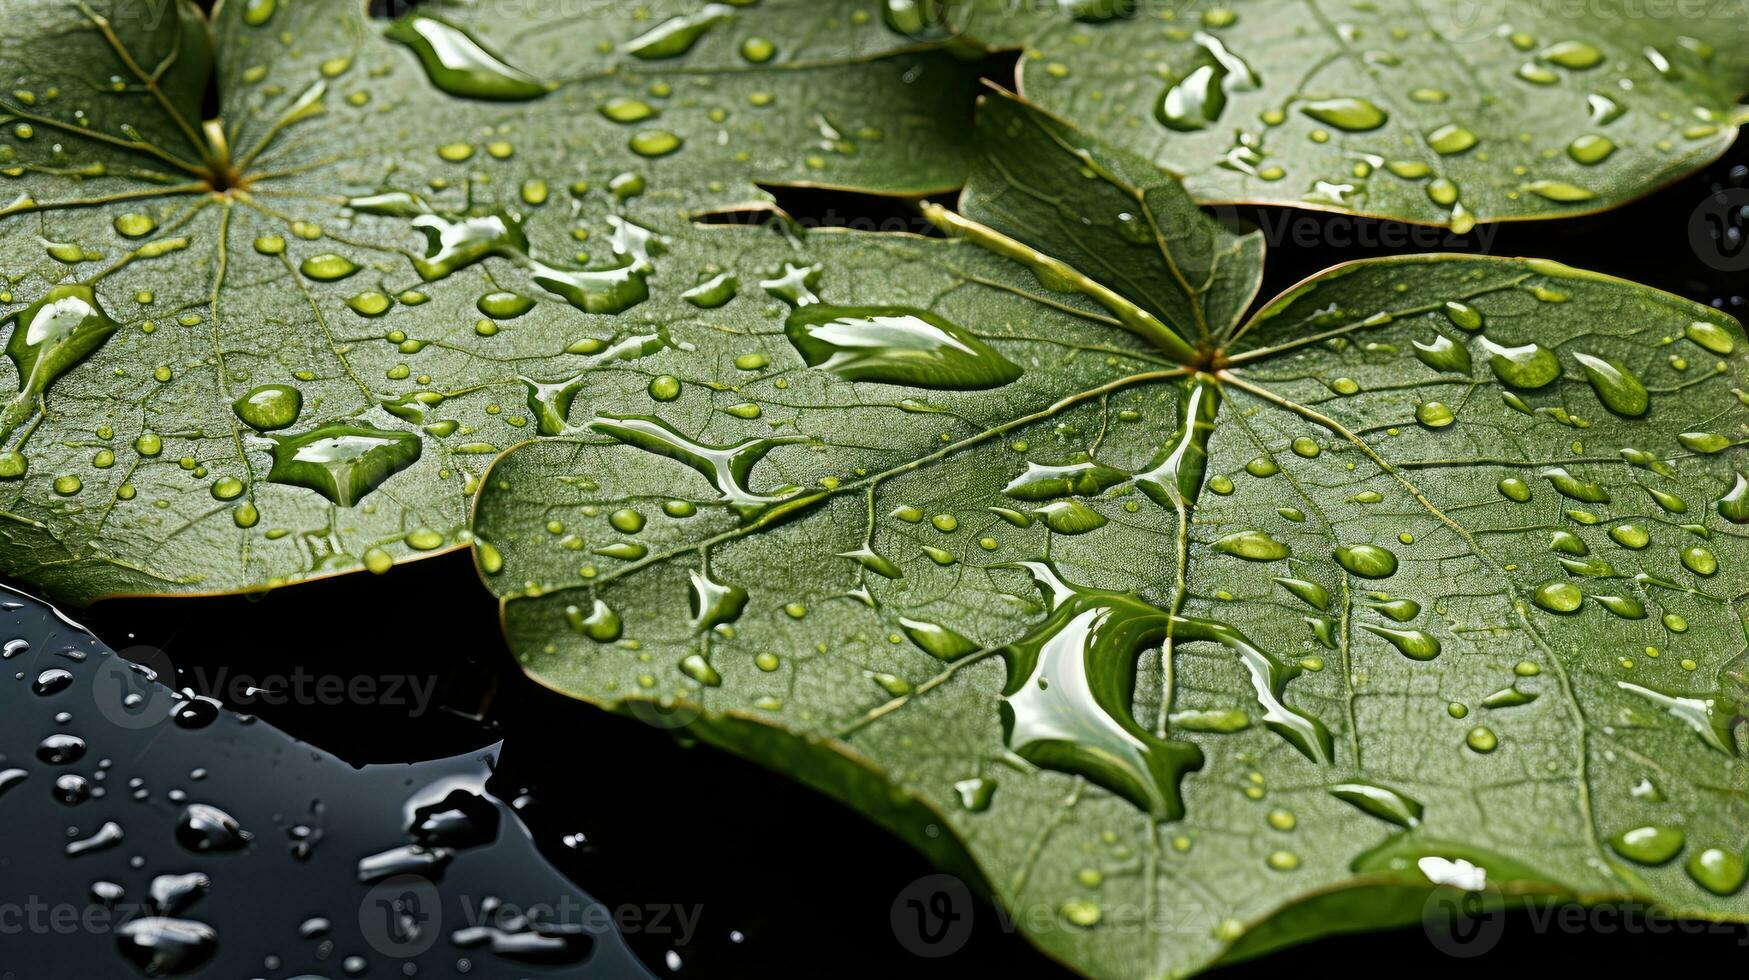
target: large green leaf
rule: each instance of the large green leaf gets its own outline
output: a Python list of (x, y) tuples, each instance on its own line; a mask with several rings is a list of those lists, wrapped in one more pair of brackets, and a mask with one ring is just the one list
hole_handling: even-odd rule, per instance
[[(75, 601), (111, 593), (236, 591), (399, 560), (459, 544), (476, 475), (497, 451), (538, 431), (535, 381), (560, 382), (593, 367), (629, 366), (665, 342), (664, 322), (639, 305), (649, 291), (677, 296), (733, 256), (692, 247), (661, 255), (664, 236), (688, 234), (687, 213), (770, 201), (755, 180), (916, 194), (958, 184), (975, 71), (843, 3), (587, 5), (515, 5), (516, 20), (497, 21), (488, 5), (431, 2), (397, 23), (365, 17), (363, 0), (227, 2), (210, 25), (190, 2), (4, 0), (0, 63), (9, 82), (0, 99), (0, 272), (11, 397), (0, 411), (0, 569)], [(221, 117), (202, 123), (210, 80)]]
[(1257, 275), (1258, 246), (1208, 222), (1176, 187), (1008, 98), (991, 97), (980, 118), (980, 159), (961, 214), (925, 208), (953, 241), (818, 233), (790, 250), (751, 229), (722, 230), (718, 250), (763, 286), (704, 316), (657, 297), (677, 342), (650, 363), (686, 383), (673, 401), (629, 397), (611, 380), (569, 419), (574, 436), (515, 448), (487, 475), (476, 510), (477, 552), (524, 670), (545, 685), (612, 709), (692, 721), (688, 732), (826, 788), (952, 867), (976, 872), (1039, 946), (1090, 975), (1176, 975), (1318, 934), (1414, 921), (1435, 885), (1486, 890), (1505, 901), (1634, 899), (1706, 918), (1749, 919), (1741, 872), (1749, 825), (1740, 742), (1749, 550), (1741, 326), (1717, 312), (1643, 287), (1537, 260), (1428, 256), (1344, 265), (1295, 288), (1237, 327)]
[(1018, 75), (1024, 96), (1097, 134), (1183, 175), (1190, 192), (1202, 201), (1286, 204), (1444, 224), (1463, 231), (1478, 221), (1558, 217), (1612, 207), (1703, 166), (1729, 146), (1746, 114), (1736, 100), (1749, 90), (1749, 8), (1739, 0), (1686, 6), (1473, 3), (1426, 0), (1331, 3), (1237, 0), (1224, 6), (1195, 3), (1138, 4), (1125, 0), (1064, 0), (1058, 3), (1017, 3), (1013, 0), (946, 0), (955, 25), (991, 45), (1024, 48)]

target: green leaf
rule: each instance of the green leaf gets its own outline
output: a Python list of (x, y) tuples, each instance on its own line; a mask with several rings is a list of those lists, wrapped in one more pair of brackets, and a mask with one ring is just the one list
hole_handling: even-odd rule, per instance
[[(1169, 182), (1131, 183), (1129, 160), (1008, 99), (989, 98), (965, 215), (925, 208), (955, 239), (814, 233), (793, 252), (750, 229), (719, 230), (752, 290), (703, 318), (657, 298), (678, 343), (658, 363), (685, 384), (666, 402), (605, 392), (570, 418), (577, 436), (515, 448), (488, 475), (476, 510), (477, 553), (524, 671), (544, 685), (616, 711), (678, 706), (691, 734), (821, 787), (989, 889), (1042, 949), (1092, 976), (1179, 975), (1321, 934), (1414, 922), (1434, 888), (1481, 888), (1491, 902), (1638, 900), (1701, 918), (1749, 919), (1739, 874), (1749, 817), (1740, 786), (1749, 508), (1740, 325), (1720, 313), (1652, 290), (1544, 261), (1435, 255), (1352, 264), (1325, 272), (1232, 325), (1256, 281), (1256, 244), (1203, 218)], [(904, 382), (939, 379), (940, 350), (888, 350), (893, 374), (848, 376), (873, 342), (947, 334), (1021, 372), (959, 371), (963, 386)], [(824, 360), (794, 341), (826, 322), (843, 349)]]
[(1742, 43), (1743, 8), (1737, 3), (1616, 13), (1556, 5), (1421, 4), (1404, 0), (1332, 7), (1260, 0), (1215, 7), (1193, 4), (1142, 5), (1114, 0), (1025, 5), (1003, 0), (953, 0), (945, 5), (958, 28), (992, 46), (1022, 48), (1018, 83), (1027, 98), (1108, 141), (1183, 175), (1190, 192), (1201, 201), (1281, 204), (1441, 224), (1466, 232), (1475, 222), (1560, 217), (1613, 207), (1704, 166), (1731, 145), (1746, 111), (1737, 101), (1749, 88), (1749, 48)]
[[(770, 206), (758, 182), (840, 186), (894, 195), (933, 192), (959, 184), (975, 68), (892, 30), (851, 3), (769, 2), (761, 4), (523, 5), (503, 21), (478, 4), (429, 2), (398, 22), (366, 18), (363, 3), (227, 2), (210, 25), (193, 5), (3, 0), (8, 90), (0, 95), (0, 328), (9, 343), (0, 416), (0, 569), (75, 602), (106, 594), (240, 591), (393, 562), (465, 543), (466, 504), (492, 455), (553, 425), (548, 408), (576, 397), (575, 379), (631, 378), (671, 337), (646, 296), (677, 296), (705, 279), (701, 307), (732, 292), (721, 238), (681, 247), (697, 211)], [(210, 84), (220, 118), (200, 117)]]

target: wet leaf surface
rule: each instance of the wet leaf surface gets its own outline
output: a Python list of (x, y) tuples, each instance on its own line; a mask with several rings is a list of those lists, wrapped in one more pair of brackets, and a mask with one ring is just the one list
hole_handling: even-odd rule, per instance
[(1392, 2), (1353, 4), (1245, 2), (1217, 5), (1092, 1), (1018, 5), (1005, 0), (956, 0), (946, 5), (955, 27), (988, 44), (1023, 49), (1018, 78), (1024, 95), (1094, 134), (1181, 174), (1199, 201), (1286, 204), (1444, 224), (1463, 231), (1480, 221), (1560, 217), (1612, 207), (1703, 166), (1730, 146), (1745, 115), (1739, 100), (1749, 89), (1749, 46), (1741, 3), (1656, 11), (1615, 4), (1588, 7)]
[[(979, 161), (960, 213), (925, 207), (950, 241), (815, 233), (782, 259), (757, 232), (729, 228), (749, 289), (708, 315), (670, 325), (678, 346), (657, 363), (677, 384), (572, 410), (569, 436), (514, 449), (487, 476), (476, 516), (478, 564), (502, 597), (510, 646), (537, 682), (622, 712), (675, 703), (705, 710), (687, 731), (827, 790), (917, 845), (940, 865), (980, 876), (1040, 947), (1089, 974), (1182, 973), (1333, 930), (1411, 922), (1439, 884), (1508, 899), (1644, 900), (1685, 914), (1739, 919), (1749, 913), (1733, 860), (1745, 847), (1741, 782), (1744, 524), (1742, 328), (1726, 315), (1643, 287), (1540, 260), (1427, 256), (1347, 264), (1295, 287), (1240, 325), (1262, 253), (1255, 241), (1203, 222), (1177, 187), (1059, 122), (992, 95), (980, 115)], [(795, 340), (824, 323), (859, 341), (821, 359)], [(934, 380), (952, 340), (958, 388)], [(857, 375), (872, 351), (903, 373)]]
[[(561, 383), (596, 367), (627, 382), (666, 344), (673, 310), (656, 316), (651, 295), (674, 301), (697, 284), (729, 292), (722, 239), (692, 242), (688, 214), (768, 202), (755, 180), (911, 194), (954, 187), (974, 69), (842, 4), (709, 5), (659, 4), (635, 12), (609, 6), (500, 22), (472, 5), (431, 3), (397, 21), (366, 18), (362, 4), (226, 4), (210, 27), (194, 6), (12, 0), (0, 60), (9, 67), (9, 91), (0, 97), (0, 166), (5, 167), (0, 252), (11, 396), (0, 411), (0, 522), (6, 535), (5, 570), (73, 601), (114, 593), (201, 593), (249, 589), (401, 561), (465, 543), (465, 508), (478, 474), (498, 451), (543, 430), (531, 383)], [(201, 121), (210, 75), (220, 117)]]

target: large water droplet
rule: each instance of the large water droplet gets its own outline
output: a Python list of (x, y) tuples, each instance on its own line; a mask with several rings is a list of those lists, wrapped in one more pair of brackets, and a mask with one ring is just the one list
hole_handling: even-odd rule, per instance
[(1719, 896), (1729, 896), (1738, 891), (1749, 876), (1749, 868), (1740, 852), (1716, 848), (1707, 848), (1692, 855), (1684, 867), (1691, 879), (1703, 888)]
[(1654, 866), (1663, 864), (1674, 858), (1684, 845), (1686, 838), (1681, 830), (1667, 827), (1648, 825), (1627, 830), (1610, 839), (1611, 848), (1623, 857), (1644, 865)]
[(785, 334), (810, 367), (818, 367), (850, 380), (949, 390), (982, 390), (1006, 385), (1021, 377), (1021, 369), (968, 331), (930, 312), (904, 307), (845, 307), (811, 304), (796, 308), (785, 322)]
[(751, 470), (775, 446), (803, 441), (801, 437), (787, 436), (749, 439), (735, 444), (721, 446), (702, 443), (685, 436), (662, 420), (650, 417), (600, 416), (588, 424), (591, 430), (644, 450), (683, 462), (706, 477), (726, 502), (740, 510), (746, 516), (789, 499), (794, 488), (783, 487), (770, 495), (755, 494), (748, 485)]
[(1353, 782), (1329, 786), (1329, 792), (1337, 798), (1354, 806), (1370, 815), (1405, 828), (1413, 828), (1419, 824), (1424, 811), (1421, 803), (1396, 790), (1375, 784)]
[(619, 50), (644, 60), (667, 59), (685, 55), (705, 33), (718, 24), (732, 18), (734, 9), (723, 3), (710, 3), (692, 14), (668, 18), (642, 34), (619, 45)]
[(1045, 465), (1028, 461), (1026, 471), (1012, 480), (1003, 488), (1005, 494), (1016, 499), (1030, 501), (1042, 501), (1071, 496), (1093, 496), (1128, 479), (1126, 472), (1086, 459), (1082, 460), (1059, 465)]
[(1489, 356), (1489, 362), (1495, 376), (1504, 384), (1521, 389), (1536, 389), (1546, 386), (1561, 376), (1560, 362), (1551, 351), (1535, 343), (1512, 347), (1501, 346), (1484, 337), (1480, 341)]
[(1589, 383), (1599, 399), (1608, 409), (1622, 416), (1639, 417), (1646, 413), (1649, 406), (1648, 392), (1636, 376), (1626, 368), (1615, 362), (1578, 351), (1574, 356), (1585, 372)]
[(246, 424), (260, 431), (271, 431), (285, 428), (295, 423), (301, 411), (302, 403), (302, 392), (297, 388), (282, 384), (266, 384), (254, 388), (233, 402), (233, 409), (238, 418)]
[(1374, 130), (1384, 125), (1388, 118), (1387, 112), (1371, 102), (1363, 98), (1344, 97), (1311, 101), (1300, 106), (1303, 113), (1318, 121), (1345, 131), (1358, 132)]
[(208, 961), (217, 949), (217, 933), (209, 926), (196, 921), (155, 916), (143, 916), (128, 921), (116, 928), (116, 943), (122, 955), (148, 976), (161, 977), (181, 975), (195, 970)]
[(417, 462), (423, 449), (420, 437), (411, 433), (378, 429), (364, 424), (334, 421), (299, 435), (265, 437), (271, 444), (272, 465), (267, 480), (278, 483), (306, 487), (342, 506), (353, 506), (395, 473)]
[(691, 570), (690, 578), (689, 606), (691, 617), (691, 627), (696, 632), (703, 632), (734, 621), (739, 618), (749, 598), (747, 591), (740, 587), (718, 581), (705, 572)]
[(1368, 544), (1337, 547), (1334, 553), (1337, 562), (1351, 574), (1368, 579), (1384, 579), (1396, 573), (1398, 561), (1394, 553), (1384, 548)]
[(40, 300), (0, 320), (0, 331), (10, 331), (6, 352), (18, 371), (19, 391), (0, 414), (0, 440), (35, 412), (50, 384), (99, 349), (120, 327), (100, 308), (92, 288), (78, 283), (52, 287)]
[(1227, 535), (1214, 542), (1213, 548), (1220, 553), (1251, 561), (1264, 562), (1280, 560), (1291, 555), (1290, 546), (1261, 531), (1242, 531)]
[(899, 623), (904, 633), (919, 649), (943, 661), (952, 661), (974, 652), (980, 648), (975, 642), (939, 624), (918, 620), (902, 618)]
[(539, 98), (550, 90), (544, 82), (506, 63), (465, 31), (437, 18), (414, 12), (394, 21), (385, 32), (385, 37), (409, 46), (416, 55), (433, 85), (449, 95), (486, 100), (517, 101)]
[(412, 226), (424, 234), (427, 241), (425, 256), (413, 259), (416, 271), (426, 281), (436, 280), (490, 256), (519, 258), (527, 254), (528, 244), (519, 220), (504, 211), (491, 214), (455, 220), (424, 212), (413, 217)]

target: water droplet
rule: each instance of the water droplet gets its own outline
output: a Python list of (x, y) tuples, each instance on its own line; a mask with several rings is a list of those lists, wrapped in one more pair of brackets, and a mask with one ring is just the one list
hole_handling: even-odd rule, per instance
[(1243, 531), (1227, 535), (1214, 542), (1213, 547), (1217, 552), (1251, 561), (1264, 562), (1279, 560), (1291, 556), (1291, 550), (1288, 545), (1261, 531)]
[(682, 382), (670, 375), (659, 375), (651, 381), (648, 387), (648, 393), (651, 398), (660, 402), (671, 401), (679, 397), (682, 390)]
[(1430, 147), (1442, 155), (1453, 155), (1465, 152), (1477, 144), (1478, 139), (1471, 131), (1454, 124), (1447, 124), (1439, 127), (1427, 135), (1427, 142)]
[(266, 384), (254, 388), (233, 402), (233, 409), (238, 418), (246, 424), (260, 431), (271, 431), (285, 428), (295, 423), (302, 409), (302, 392), (297, 388), (282, 384)]
[(1308, 116), (1318, 121), (1346, 131), (1359, 132), (1374, 130), (1384, 125), (1388, 118), (1387, 113), (1372, 102), (1361, 98), (1344, 97), (1311, 101), (1301, 105), (1300, 110)]
[(1472, 364), (1468, 347), (1442, 334), (1436, 334), (1435, 339), (1430, 343), (1413, 342), (1417, 359), (1436, 371), (1469, 374)]
[(506, 63), (467, 32), (440, 19), (414, 12), (395, 20), (384, 32), (383, 36), (411, 47), (432, 84), (441, 91), (459, 97), (500, 101), (523, 101), (538, 98), (550, 90), (546, 83)]
[(1368, 579), (1384, 579), (1396, 573), (1398, 566), (1398, 560), (1394, 553), (1384, 548), (1367, 544), (1338, 547), (1333, 554), (1339, 564), (1351, 574)]
[(1703, 546), (1693, 545), (1683, 550), (1681, 554), (1682, 563), (1691, 571), (1704, 577), (1709, 577), (1716, 574), (1719, 566), (1716, 558), (1712, 552)]
[(1691, 856), (1684, 867), (1690, 878), (1703, 888), (1717, 895), (1726, 896), (1732, 895), (1740, 889), (1749, 875), (1749, 867), (1740, 853), (1717, 848), (1707, 848)]
[(664, 156), (678, 150), (683, 142), (681, 137), (669, 131), (651, 129), (637, 132), (628, 140), (628, 145), (631, 150), (641, 156), (652, 158)]
[(1441, 644), (1437, 638), (1422, 630), (1402, 630), (1372, 624), (1362, 623), (1362, 628), (1389, 641), (1402, 655), (1410, 659), (1420, 661), (1428, 661), (1437, 658), (1441, 651)]
[(1731, 490), (1719, 499), (1716, 504), (1717, 512), (1724, 518), (1734, 524), (1742, 524), (1749, 523), (1749, 478), (1738, 472), (1735, 476), (1735, 482)]
[(1534, 343), (1515, 347), (1503, 347), (1484, 337), (1480, 341), (1489, 356), (1489, 362), (1494, 374), (1503, 383), (1519, 389), (1536, 389), (1546, 386), (1561, 376), (1560, 362), (1552, 352)]
[(1734, 738), (1731, 727), (1731, 706), (1715, 697), (1696, 697), (1668, 695), (1643, 686), (1618, 680), (1617, 687), (1651, 702), (1692, 729), (1701, 740), (1710, 747), (1728, 755), (1736, 755)]
[(306, 258), (300, 263), (299, 268), (303, 275), (315, 281), (324, 282), (337, 281), (348, 277), (359, 271), (359, 267), (348, 258), (332, 253), (323, 253)]
[(516, 293), (501, 291), (485, 293), (476, 302), (477, 309), (486, 316), (501, 320), (513, 319), (524, 315), (534, 308), (535, 304), (534, 300)]
[(1567, 148), (1567, 153), (1574, 161), (1584, 165), (1594, 165), (1603, 161), (1615, 151), (1616, 144), (1608, 138), (1598, 134), (1584, 134), (1574, 139)]
[(126, 213), (115, 217), (113, 225), (118, 234), (130, 238), (139, 238), (151, 233), (157, 227), (154, 219), (148, 215), (139, 213)]
[(565, 609), (566, 620), (571, 629), (599, 643), (613, 642), (621, 636), (622, 624), (618, 615), (603, 600), (595, 599), (586, 614), (578, 605), (568, 605)]
[(975, 642), (939, 624), (911, 619), (901, 618), (900, 623), (901, 630), (919, 649), (941, 660), (950, 662), (980, 649)]
[(1029, 461), (1025, 472), (1011, 480), (1003, 490), (1005, 494), (1016, 499), (1030, 501), (1041, 501), (1070, 496), (1093, 496), (1128, 479), (1127, 473), (1091, 460), (1084, 459), (1060, 465), (1043, 465)]
[(1612, 527), (1609, 531), (1609, 535), (1615, 542), (1623, 547), (1633, 550), (1639, 550), (1648, 546), (1650, 542), (1650, 534), (1643, 525), (1628, 523)]
[(559, 268), (536, 262), (531, 265), (531, 277), (538, 285), (560, 297), (577, 309), (594, 314), (615, 314), (623, 312), (643, 302), (649, 295), (646, 279), (652, 268), (647, 262), (632, 261), (622, 257), (627, 263), (615, 268), (579, 270)]
[(185, 848), (197, 852), (228, 851), (242, 849), (251, 839), (251, 835), (242, 829), (233, 816), (210, 804), (194, 803), (188, 805), (180, 816), (176, 831), (176, 839)]
[(146, 975), (156, 977), (176, 976), (196, 970), (209, 960), (217, 948), (217, 933), (209, 926), (196, 921), (156, 916), (141, 916), (127, 921), (115, 929), (116, 942), (121, 955)]
[(972, 334), (932, 313), (904, 307), (843, 307), (809, 304), (794, 309), (785, 324), (785, 334), (810, 367), (819, 367), (851, 380), (950, 390), (979, 390), (1003, 386), (1021, 377), (1021, 369)]
[(268, 481), (311, 489), (340, 506), (353, 506), (395, 473), (418, 461), (423, 447), (420, 438), (412, 433), (377, 429), (368, 425), (335, 421), (296, 436), (265, 436), (271, 446), (272, 464)]
[(1722, 434), (1709, 432), (1685, 432), (1678, 435), (1678, 441), (1687, 449), (1698, 454), (1709, 455), (1723, 451), (1733, 445), (1732, 438)]
[(713, 309), (723, 306), (737, 295), (739, 280), (730, 273), (721, 273), (683, 292), (681, 297), (695, 307), (706, 309)]
[(426, 255), (414, 259), (415, 269), (424, 281), (434, 281), (490, 256), (517, 258), (526, 255), (528, 244), (518, 220), (504, 211), (454, 221), (428, 212), (412, 217), (411, 226), (426, 236)]
[(766, 38), (758, 36), (749, 36), (742, 41), (739, 50), (742, 57), (749, 62), (757, 64), (762, 64), (771, 60), (777, 51), (773, 42)]
[(1492, 730), (1482, 726), (1478, 726), (1467, 732), (1465, 741), (1467, 746), (1472, 750), (1480, 754), (1487, 754), (1493, 752), (1498, 746), (1498, 738)]
[(1650, 825), (1627, 830), (1610, 839), (1611, 848), (1624, 858), (1643, 865), (1654, 866), (1663, 864), (1673, 859), (1683, 847), (1686, 839), (1682, 831), (1672, 828)]
[(954, 787), (963, 808), (971, 812), (983, 812), (989, 808), (997, 787), (996, 781), (983, 778), (973, 778), (955, 782)]
[(1588, 503), (1607, 503), (1611, 498), (1607, 490), (1599, 484), (1583, 480), (1573, 476), (1563, 468), (1557, 467), (1544, 472), (1543, 475), (1561, 495), (1573, 500)]
[(1514, 477), (1509, 477), (1501, 480), (1498, 486), (1499, 492), (1504, 496), (1516, 502), (1527, 502), (1531, 497), (1530, 487), (1523, 481)]
[(687, 53), (702, 36), (718, 24), (732, 18), (733, 8), (723, 3), (710, 3), (690, 15), (670, 17), (642, 34), (619, 45), (619, 50), (643, 60), (665, 59), (678, 57)]
[(1104, 526), (1109, 521), (1105, 516), (1077, 500), (1059, 500), (1034, 509), (1052, 531), (1066, 535), (1076, 535), (1089, 532)]
[(1521, 190), (1558, 203), (1577, 203), (1591, 200), (1596, 197), (1596, 193), (1590, 189), (1565, 181), (1544, 179), (1527, 182), (1521, 186)]
[(1555, 613), (1566, 614), (1577, 612), (1583, 603), (1584, 594), (1577, 586), (1565, 581), (1553, 580), (1539, 586), (1533, 593), (1533, 602), (1541, 608)]
[(1468, 305), (1457, 301), (1449, 301), (1444, 303), (1442, 308), (1447, 318), (1453, 325), (1465, 330), (1473, 332), (1480, 329), (1483, 324), (1483, 317), (1481, 313)]
[(1711, 352), (1722, 356), (1730, 354), (1735, 350), (1735, 339), (1726, 327), (1717, 323), (1705, 321), (1694, 321), (1687, 326), (1685, 333), (1687, 338)]
[(721, 685), (721, 676), (702, 654), (689, 654), (682, 659), (679, 665), (681, 672), (700, 684), (709, 687), (716, 687)]
[(35, 753), (38, 760), (51, 765), (70, 765), (82, 759), (88, 750), (85, 740), (72, 734), (56, 733), (46, 737), (38, 744)]
[(1207, 732), (1225, 734), (1230, 734), (1245, 730), (1250, 727), (1250, 717), (1242, 711), (1230, 710), (1189, 711), (1172, 712), (1169, 719), (1172, 728), (1183, 731)]
[(1417, 408), (1415, 413), (1417, 421), (1425, 427), (1436, 429), (1450, 426), (1455, 421), (1455, 417), (1451, 409), (1443, 403), (1434, 401), (1422, 402)]
[(1597, 66), (1603, 59), (1603, 52), (1594, 45), (1581, 41), (1569, 40), (1555, 43), (1542, 50), (1537, 56), (1541, 59), (1571, 70), (1584, 70)]
[(692, 620), (691, 625), (695, 632), (703, 632), (734, 621), (739, 618), (748, 600), (748, 594), (745, 589), (718, 581), (704, 572), (693, 569), (690, 573), (691, 590), (689, 594), (689, 607)]
[(1648, 393), (1637, 377), (1618, 363), (1581, 352), (1574, 354), (1575, 359), (1580, 363), (1594, 392), (1605, 406), (1619, 415), (1637, 417), (1644, 415), (1649, 407)]
[(1331, 597), (1329, 591), (1320, 584), (1305, 580), (1282, 577), (1276, 577), (1275, 581), (1301, 600), (1323, 611), (1327, 611), (1330, 607)]
[(750, 439), (730, 445), (712, 445), (694, 441), (658, 418), (602, 416), (588, 424), (591, 430), (652, 453), (680, 461), (706, 477), (726, 501), (748, 516), (766, 507), (789, 499), (792, 488), (783, 488), (771, 495), (756, 494), (747, 486), (752, 469), (773, 447), (801, 441), (801, 437), (787, 436)]
[(52, 287), (40, 300), (0, 320), (0, 331), (9, 331), (6, 353), (16, 366), (20, 392), (0, 410), (0, 440), (37, 411), (50, 384), (98, 350), (120, 327), (100, 308), (92, 288), (78, 283)]
[[(1178, 424), (1166, 446), (1150, 463), (1148, 470), (1135, 476), (1136, 486), (1163, 507), (1193, 506), (1199, 497), (1205, 476), (1208, 454), (1208, 440), (1213, 432), (1222, 398), (1219, 388), (1208, 379), (1191, 379), (1181, 384), (1178, 402)], [(1218, 475), (1208, 482), (1209, 489), (1219, 495), (1231, 493), (1233, 488), (1230, 479)]]
[(1413, 828), (1420, 823), (1424, 810), (1421, 803), (1393, 789), (1375, 784), (1354, 782), (1340, 784), (1329, 787), (1329, 791), (1332, 795), (1370, 815), (1405, 828)]

